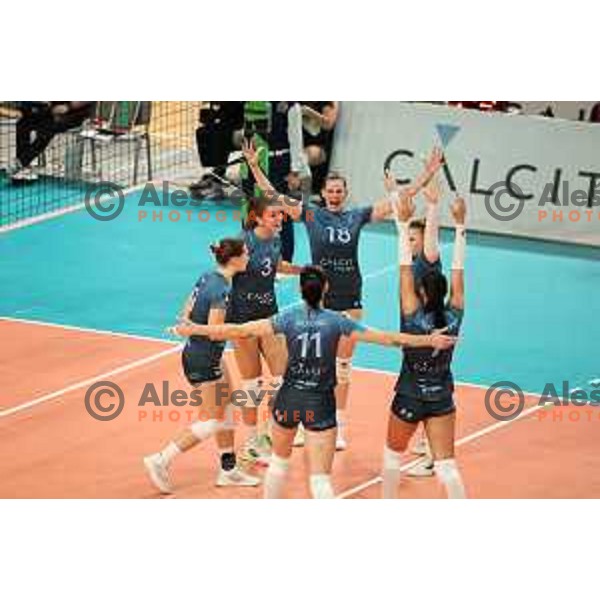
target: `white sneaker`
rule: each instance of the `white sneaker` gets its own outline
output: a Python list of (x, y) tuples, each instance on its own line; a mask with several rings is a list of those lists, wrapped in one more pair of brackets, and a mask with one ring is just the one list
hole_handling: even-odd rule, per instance
[(429, 460), (423, 460), (413, 467), (407, 470), (407, 475), (411, 477), (430, 477), (435, 474), (433, 461)]
[(305, 444), (305, 431), (303, 426), (299, 425), (297, 429), (295, 437), (293, 441), (293, 447), (303, 447)]
[(271, 437), (267, 434), (263, 434), (258, 437), (257, 444), (255, 448), (258, 453), (257, 464), (267, 467), (269, 466), (272, 452), (272, 442)]
[(426, 437), (422, 437), (412, 446), (411, 452), (416, 455), (424, 456), (429, 454), (429, 445)]
[(240, 452), (240, 462), (246, 466), (252, 466), (257, 465), (267, 467), (270, 462), (272, 447), (271, 438), (265, 434), (258, 436), (254, 436), (247, 440)]
[(218, 487), (236, 486), (241, 487), (253, 487), (257, 486), (261, 483), (261, 479), (248, 474), (237, 468), (227, 471), (221, 469), (217, 478), (216, 485)]
[(153, 484), (158, 488), (161, 493), (168, 494), (172, 493), (172, 490), (169, 479), (168, 466), (160, 454), (161, 453), (157, 453), (144, 457), (143, 461), (148, 475)]
[(26, 167), (14, 172), (11, 176), (11, 180), (14, 182), (32, 182), (38, 180), (38, 176), (31, 167)]

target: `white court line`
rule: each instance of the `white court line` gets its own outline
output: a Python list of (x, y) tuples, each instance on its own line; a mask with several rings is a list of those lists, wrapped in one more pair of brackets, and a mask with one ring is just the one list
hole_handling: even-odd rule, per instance
[(4, 418), (54, 399), (68, 393), (87, 386), (99, 380), (103, 380), (145, 365), (160, 359), (170, 354), (181, 351), (181, 345), (177, 345), (147, 357), (126, 364), (111, 370), (78, 382), (56, 391), (8, 409), (0, 411), (0, 418)]
[[(525, 410), (512, 420), (496, 422), (455, 441), (455, 447), (460, 447), (497, 430), (519, 421), (544, 408), (544, 406), (539, 404)], [(342, 492), (335, 497), (338, 499), (344, 499), (352, 496), (370, 487), (378, 484), (382, 482), (382, 476), (377, 476), (360, 484)], [(377, 369), (356, 367), (356, 371), (362, 371), (397, 376), (397, 373)], [(424, 458), (420, 457), (407, 463), (401, 467), (400, 471), (403, 472), (407, 471), (421, 462)], [(470, 387), (480, 389), (489, 389), (490, 386), (475, 384), (456, 382), (456, 385), (462, 387)], [(526, 396), (540, 397), (540, 393), (522, 392)]]
[(172, 340), (155, 337), (133, 334), (116, 332), (108, 330), (103, 330), (76, 326), (49, 322), (13, 317), (6, 317), (0, 316), (0, 321), (14, 322), (58, 328), (69, 330), (84, 332), (123, 338), (140, 340), (144, 341), (157, 342), (174, 345), (180, 343)]

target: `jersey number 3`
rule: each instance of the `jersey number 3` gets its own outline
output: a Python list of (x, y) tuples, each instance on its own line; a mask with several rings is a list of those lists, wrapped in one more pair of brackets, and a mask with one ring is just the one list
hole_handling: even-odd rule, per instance
[(269, 277), (273, 272), (273, 264), (271, 258), (265, 258), (262, 264), (263, 264), (263, 268), (261, 270), (261, 275), (264, 277)]

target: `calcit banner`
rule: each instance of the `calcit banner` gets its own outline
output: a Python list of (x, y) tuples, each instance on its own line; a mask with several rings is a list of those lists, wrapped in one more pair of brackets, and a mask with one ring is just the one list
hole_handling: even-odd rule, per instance
[[(445, 191), (445, 209), (456, 194), (463, 195), (469, 204), (469, 228), (482, 231), (600, 245), (600, 125), (540, 117), (471, 111), (418, 103), (388, 102), (344, 102), (336, 135), (331, 169), (348, 176), (351, 198), (356, 204), (368, 204), (383, 196), (383, 169), (390, 168), (399, 183), (408, 183), (422, 167), (424, 159), (433, 146), (442, 147), (447, 162), (441, 175)], [(443, 210), (444, 224), (449, 224), (447, 210)]]

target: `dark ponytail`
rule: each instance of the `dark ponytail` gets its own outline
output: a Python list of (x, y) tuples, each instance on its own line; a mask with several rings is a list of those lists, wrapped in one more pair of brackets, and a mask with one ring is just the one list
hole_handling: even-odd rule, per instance
[(309, 307), (314, 309), (318, 309), (322, 300), (327, 282), (327, 278), (321, 268), (314, 266), (307, 266), (302, 269), (300, 276), (300, 284), (302, 297)]
[(448, 289), (447, 279), (440, 271), (434, 270), (425, 274), (422, 280), (422, 286), (427, 299), (427, 303), (424, 307), (425, 312), (433, 314), (434, 318), (434, 325), (435, 329), (441, 329), (447, 326), (447, 322), (445, 312), (445, 300)]
[(244, 241), (238, 238), (224, 238), (210, 245), (210, 249), (219, 265), (226, 266), (227, 264), (232, 258), (241, 256), (244, 251)]

